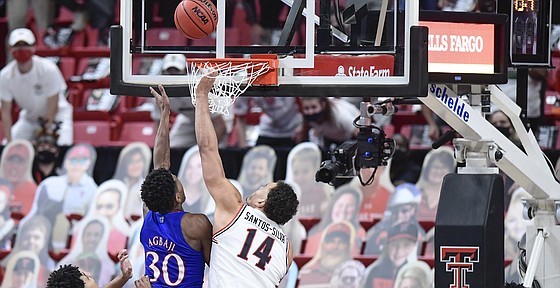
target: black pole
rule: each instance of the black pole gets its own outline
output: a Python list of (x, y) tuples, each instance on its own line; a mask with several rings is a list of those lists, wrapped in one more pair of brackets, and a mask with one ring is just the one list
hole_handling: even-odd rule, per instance
[(527, 130), (530, 128), (527, 119), (527, 112), (528, 92), (527, 94), (528, 86), (528, 67), (517, 67), (517, 76), (516, 97), (516, 101), (517, 105), (521, 108), (520, 117)]
[[(331, 0), (320, 0), (320, 20), (319, 27), (317, 31), (317, 46), (327, 46), (331, 45), (332, 39), (332, 32), (330, 26), (330, 17), (331, 11), (330, 6)], [(308, 13), (314, 13), (312, 11)]]

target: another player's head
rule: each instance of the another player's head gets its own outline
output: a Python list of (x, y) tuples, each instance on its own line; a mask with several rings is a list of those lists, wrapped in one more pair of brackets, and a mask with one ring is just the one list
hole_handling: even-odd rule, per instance
[(247, 204), (252, 207), (261, 209), (268, 218), (276, 222), (277, 224), (282, 225), (289, 221), (296, 213), (299, 203), (297, 196), (292, 187), (288, 184), (282, 181), (277, 182), (272, 182), (260, 188), (247, 198)]
[(61, 265), (58, 269), (52, 272), (49, 276), (47, 283), (47, 288), (94, 288), (98, 287), (94, 280), (89, 273), (81, 271), (77, 266), (69, 265)]
[(180, 209), (181, 205), (186, 200), (183, 187), (180, 181), (168, 170), (164, 168), (159, 168), (152, 171), (147, 175), (141, 187), (141, 197), (149, 210), (161, 213), (168, 213), (175, 209)]

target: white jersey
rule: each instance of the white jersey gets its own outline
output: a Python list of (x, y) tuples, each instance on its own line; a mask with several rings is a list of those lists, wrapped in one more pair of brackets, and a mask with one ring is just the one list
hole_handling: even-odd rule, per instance
[(266, 217), (264, 213), (257, 209), (244, 205), (229, 224), (213, 235), (209, 276), (209, 288), (216, 288), (227, 287), (252, 288), (277, 287), (288, 270), (288, 256), (289, 242), (287, 237), (278, 224)]

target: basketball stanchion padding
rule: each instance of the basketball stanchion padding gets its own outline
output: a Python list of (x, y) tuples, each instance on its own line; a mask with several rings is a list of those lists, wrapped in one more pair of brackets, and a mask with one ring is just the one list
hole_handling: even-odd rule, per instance
[(218, 13), (214, 4), (209, 0), (182, 0), (177, 6), (174, 15), (175, 24), (177, 29), (184, 34), (184, 36), (190, 39), (199, 39), (207, 37), (216, 30), (218, 19)]
[(504, 281), (504, 186), (502, 176), (495, 174), (452, 174), (445, 175), (442, 185), (435, 225), (435, 287), (503, 287)]
[(225, 115), (229, 115), (229, 107), (235, 102), (236, 98), (245, 92), (251, 85), (271, 86), (278, 85), (278, 59), (276, 54), (252, 54), (250, 59), (244, 58), (205, 58), (187, 59), (187, 73), (190, 78), (189, 87), (193, 105), (196, 105), (196, 88), (203, 76), (209, 76), (210, 73), (216, 71), (215, 82), (209, 93), (209, 106), (212, 113), (217, 112)]

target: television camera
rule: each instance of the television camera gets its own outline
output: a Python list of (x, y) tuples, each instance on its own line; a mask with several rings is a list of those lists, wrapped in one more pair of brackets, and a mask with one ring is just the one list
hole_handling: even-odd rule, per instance
[[(358, 176), (362, 185), (370, 185), (373, 181), (376, 170), (378, 166), (386, 166), (388, 161), (392, 156), (395, 150), (395, 140), (386, 137), (384, 130), (373, 124), (373, 115), (378, 114), (389, 116), (394, 114), (398, 111), (397, 107), (393, 106), (391, 101), (387, 101), (376, 104), (371, 104), (368, 98), (364, 98), (360, 105), (360, 115), (354, 121), (354, 126), (359, 129), (356, 139), (347, 140), (330, 152), (333, 159), (324, 161), (316, 173), (315, 178), (317, 182), (332, 183), (337, 178), (345, 178)], [(359, 172), (363, 168), (376, 168), (367, 181), (363, 181)]]

